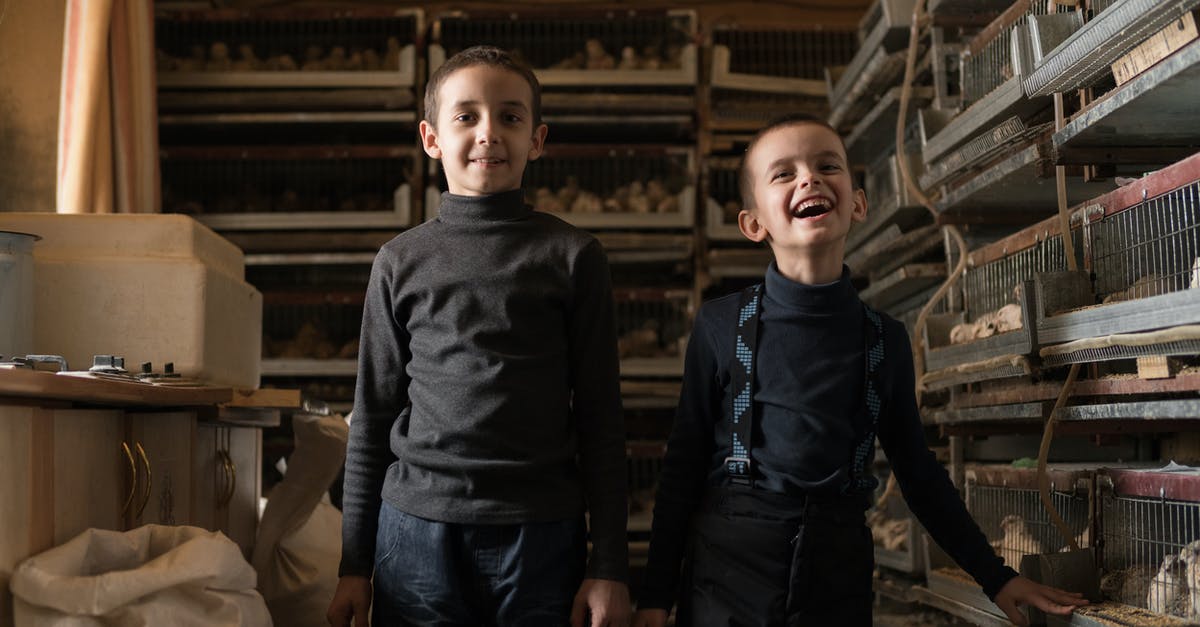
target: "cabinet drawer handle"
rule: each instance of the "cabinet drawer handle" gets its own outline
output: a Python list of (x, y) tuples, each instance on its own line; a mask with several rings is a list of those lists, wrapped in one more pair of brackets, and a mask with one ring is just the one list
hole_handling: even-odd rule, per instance
[(122, 442), (121, 447), (130, 467), (130, 479), (129, 492), (125, 500), (121, 510), (121, 515), (124, 515), (128, 510), (133, 500), (136, 491), (137, 477), (137, 469), (131, 449), (126, 442)]
[(137, 510), (135, 518), (140, 518), (152, 494), (152, 472), (150, 462), (141, 443), (135, 443), (136, 449), (144, 465), (145, 469), (144, 494), (141, 502)]
[(231, 502), (235, 493), (236, 485), (236, 465), (226, 450), (219, 450), (218, 452), (221, 458), (221, 463), (225, 472), (226, 482), (222, 487), (223, 489), (218, 502), (218, 507), (225, 507)]

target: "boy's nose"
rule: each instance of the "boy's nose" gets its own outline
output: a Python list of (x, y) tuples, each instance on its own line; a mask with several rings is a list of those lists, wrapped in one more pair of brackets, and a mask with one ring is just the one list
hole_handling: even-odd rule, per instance
[(477, 142), (481, 144), (496, 144), (499, 139), (498, 135), (493, 131), (494, 127), (490, 119), (484, 118), (476, 128), (477, 132)]

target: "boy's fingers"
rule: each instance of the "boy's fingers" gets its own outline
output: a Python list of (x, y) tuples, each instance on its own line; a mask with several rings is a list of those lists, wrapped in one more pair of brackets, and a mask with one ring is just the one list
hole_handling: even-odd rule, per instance
[(368, 607), (361, 602), (361, 600), (354, 604), (354, 627), (370, 627)]
[(586, 600), (583, 595), (577, 594), (573, 603), (570, 619), (570, 623), (572, 627), (584, 627), (584, 620), (586, 609)]
[(1027, 627), (1029, 624), (1025, 616), (1017, 607), (1015, 603), (1011, 602), (1006, 602), (1000, 607), (1005, 613), (1011, 622), (1021, 627)]

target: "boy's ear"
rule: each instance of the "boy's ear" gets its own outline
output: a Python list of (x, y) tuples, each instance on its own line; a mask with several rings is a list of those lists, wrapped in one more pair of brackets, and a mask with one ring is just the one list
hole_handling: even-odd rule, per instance
[(548, 131), (548, 126), (545, 124), (540, 124), (534, 130), (530, 150), (527, 159), (529, 161), (533, 161), (539, 158), (543, 154), (545, 141)]
[(750, 240), (757, 243), (764, 241), (769, 234), (764, 225), (759, 222), (754, 214), (750, 210), (742, 209), (738, 215), (738, 226), (743, 235)]
[(854, 195), (854, 208), (852, 214), (852, 222), (864, 222), (867, 216), (868, 204), (864, 189), (860, 188), (855, 190)]
[(437, 131), (428, 121), (422, 120), (419, 125), (419, 130), (422, 146), (427, 155), (434, 159), (440, 159), (442, 155), (437, 139)]

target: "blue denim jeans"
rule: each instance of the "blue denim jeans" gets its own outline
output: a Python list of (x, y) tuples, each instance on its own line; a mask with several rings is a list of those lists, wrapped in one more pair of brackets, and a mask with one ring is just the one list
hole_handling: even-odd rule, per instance
[(381, 627), (416, 625), (423, 626), (563, 627), (568, 624), (572, 601), (582, 580), (586, 556), (585, 524), (582, 518), (566, 521), (505, 525), (452, 524), (427, 520), (401, 512), (384, 501), (380, 512), (375, 560), (372, 624)]

